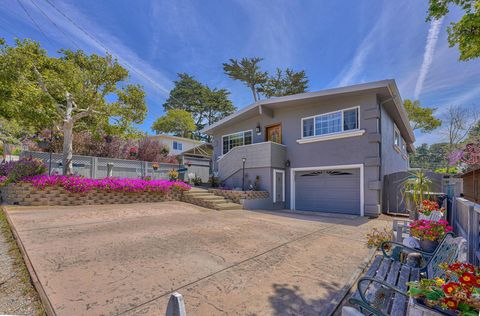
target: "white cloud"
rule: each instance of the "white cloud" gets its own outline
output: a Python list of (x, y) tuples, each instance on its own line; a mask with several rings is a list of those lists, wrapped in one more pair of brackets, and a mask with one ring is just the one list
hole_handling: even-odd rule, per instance
[(432, 21), (429, 29), (422, 63), (417, 81), (415, 88), (414, 95), (414, 99), (418, 99), (418, 98), (422, 91), (424, 83), (432, 63), (439, 34), (443, 21), (443, 17), (439, 19)]
[[(171, 85), (171, 80), (164, 74), (156, 69), (147, 62), (138, 56), (133, 49), (121, 42), (121, 40), (102, 26), (98, 24), (74, 6), (63, 2), (59, 2), (53, 3), (56, 7), (84, 29), (98, 41), (95, 41), (70, 22), (46, 2), (36, 2), (49, 17), (82, 48), (88, 51), (87, 47), (98, 53), (98, 52), (105, 53), (105, 47), (108, 49), (109, 53), (117, 57), (120, 63), (130, 70), (130, 74), (143, 84), (151, 93), (164, 96), (168, 95)], [(49, 38), (53, 39), (63, 47), (67, 47), (71, 46), (71, 41), (64, 36), (50, 21), (45, 18), (31, 2), (25, 0), (24, 4), (27, 8), (32, 16), (41, 24), (43, 30)], [(23, 11), (16, 11), (19, 9), (11, 6), (8, 12), (15, 19), (20, 20), (29, 26), (32, 22), (26, 17)]]

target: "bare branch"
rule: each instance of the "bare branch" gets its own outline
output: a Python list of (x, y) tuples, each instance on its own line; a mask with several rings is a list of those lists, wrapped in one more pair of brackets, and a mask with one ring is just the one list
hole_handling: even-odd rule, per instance
[(86, 109), (81, 109), (77, 110), (78, 113), (73, 116), (72, 119), (75, 122), (82, 118), (86, 117), (92, 114), (100, 114), (101, 112), (94, 110), (90, 107)]

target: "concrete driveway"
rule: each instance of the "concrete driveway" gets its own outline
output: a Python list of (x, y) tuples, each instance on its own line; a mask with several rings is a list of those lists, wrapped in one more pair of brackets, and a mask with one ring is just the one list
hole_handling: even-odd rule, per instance
[(321, 216), (236, 210), (219, 212), (180, 202), (142, 204), (62, 207), (8, 207), (7, 214), (26, 252), (37, 278), (57, 315), (163, 315), (171, 292), (177, 291), (185, 296), (187, 315), (316, 315), (329, 314), (343, 293), (342, 289), (362, 267), (371, 251), (364, 246), (364, 234), (374, 226), (381, 227), (390, 224), (385, 221), (364, 218), (327, 215)]

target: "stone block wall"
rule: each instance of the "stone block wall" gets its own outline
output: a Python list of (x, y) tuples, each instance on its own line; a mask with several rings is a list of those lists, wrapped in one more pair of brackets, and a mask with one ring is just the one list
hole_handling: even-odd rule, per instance
[(249, 200), (260, 199), (268, 198), (269, 196), (269, 192), (265, 191), (242, 191), (230, 190), (226, 190), (211, 188), (212, 189), (208, 189), (208, 191), (216, 195), (225, 197), (226, 198), (231, 200), (236, 203), (240, 203), (240, 200), (245, 199)]
[(0, 188), (1, 192), (2, 200), (8, 204), (28, 206), (60, 205), (64, 206), (77, 205), (106, 204), (124, 204), (183, 200), (183, 191), (179, 190), (173, 190), (166, 192), (116, 192), (98, 191), (94, 190), (82, 193), (76, 193), (70, 192), (59, 186), (51, 186), (44, 189), (39, 189), (28, 183), (17, 183)]

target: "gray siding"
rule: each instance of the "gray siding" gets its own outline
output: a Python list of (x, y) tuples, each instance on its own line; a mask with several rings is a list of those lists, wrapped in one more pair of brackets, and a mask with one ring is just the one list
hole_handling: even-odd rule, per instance
[[(289, 159), (291, 168), (364, 164), (364, 203), (365, 215), (378, 215), (380, 211), (381, 172), (380, 167), (380, 145), (382, 137), (377, 129), (380, 116), (376, 94), (364, 92), (348, 96), (341, 96), (325, 100), (305, 100), (297, 104), (275, 109), (272, 116), (259, 115), (239, 123), (234, 123), (217, 130), (213, 133), (214, 161), (221, 155), (222, 141), (222, 135), (228, 134), (245, 130), (254, 130), (258, 124), (261, 128), (261, 133), (253, 135), (253, 143), (265, 141), (265, 126), (278, 123), (282, 123), (282, 142), (286, 147), (286, 154), (284, 158), (284, 163)], [(302, 118), (338, 110), (353, 107), (360, 106), (360, 129), (365, 130), (365, 135), (359, 136), (301, 144), (296, 141), (302, 137), (301, 124)], [(286, 168), (286, 207), (290, 207), (290, 168)], [(272, 193), (271, 183), (267, 189)]]
[(405, 148), (404, 150), (402, 147), (400, 153), (395, 149), (394, 142), (394, 122), (390, 116), (385, 109), (382, 109), (381, 114), (382, 147), (382, 175), (386, 175), (397, 172), (404, 171), (408, 170), (408, 155)]

